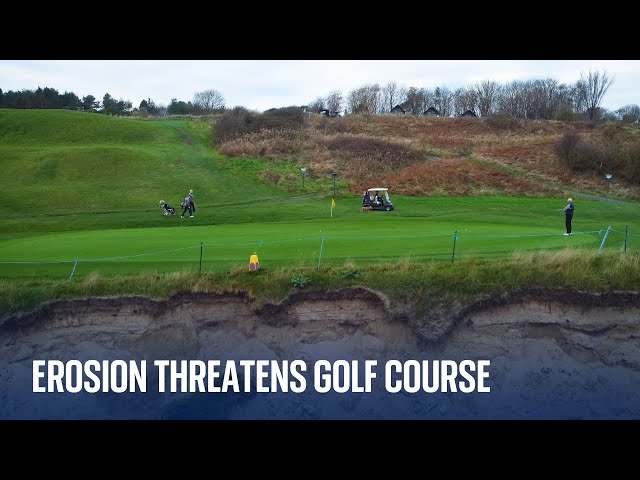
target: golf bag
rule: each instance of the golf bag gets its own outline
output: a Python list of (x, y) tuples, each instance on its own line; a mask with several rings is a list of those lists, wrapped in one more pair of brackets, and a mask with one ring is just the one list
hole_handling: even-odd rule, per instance
[(172, 207), (168, 204), (163, 201), (160, 201), (160, 206), (163, 210), (163, 214), (164, 216), (173, 215), (176, 213), (175, 208)]

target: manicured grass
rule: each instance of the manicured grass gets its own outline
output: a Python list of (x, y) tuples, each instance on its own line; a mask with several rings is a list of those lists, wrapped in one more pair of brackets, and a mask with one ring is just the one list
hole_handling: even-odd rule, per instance
[[(6, 234), (0, 244), (0, 261), (71, 261), (79, 257), (79, 264), (75, 275), (82, 276), (94, 271), (106, 274), (125, 274), (146, 271), (164, 272), (199, 269), (200, 242), (203, 242), (203, 271), (218, 271), (246, 260), (253, 251), (258, 252), (264, 265), (284, 265), (292, 263), (331, 265), (349, 260), (366, 263), (393, 262), (403, 259), (452, 261), (454, 232), (458, 233), (455, 254), (457, 258), (506, 255), (519, 250), (560, 250), (568, 247), (598, 251), (607, 226), (613, 226), (603, 248), (608, 250), (622, 250), (626, 225), (631, 233), (627, 246), (629, 252), (640, 251), (640, 219), (636, 216), (638, 204), (611, 204), (589, 200), (578, 200), (572, 237), (564, 237), (564, 215), (556, 210), (564, 203), (551, 199), (500, 197), (393, 197), (397, 211), (363, 213), (359, 211), (359, 197), (342, 197), (337, 200), (334, 217), (330, 218), (330, 199), (303, 199), (223, 208), (201, 207), (194, 218), (162, 217), (159, 208), (147, 214), (157, 226), (153, 228), (91, 230), (30, 235)], [(69, 265), (0, 264), (0, 277), (58, 276), (69, 274)]]

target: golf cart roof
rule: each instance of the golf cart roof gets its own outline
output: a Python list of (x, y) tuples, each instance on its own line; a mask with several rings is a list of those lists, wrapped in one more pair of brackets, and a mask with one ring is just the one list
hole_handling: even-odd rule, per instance
[(375, 191), (388, 191), (388, 188), (380, 187), (382, 188), (370, 188), (367, 190), (368, 192)]

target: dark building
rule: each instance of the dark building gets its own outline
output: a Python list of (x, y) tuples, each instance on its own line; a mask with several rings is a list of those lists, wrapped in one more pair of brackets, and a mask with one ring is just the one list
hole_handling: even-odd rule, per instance
[(477, 116), (474, 112), (470, 110), (467, 110), (459, 116), (464, 117), (477, 117)]
[(390, 114), (399, 115), (403, 115), (407, 112), (399, 105), (397, 105), (391, 109)]
[(430, 107), (430, 108), (422, 113), (423, 116), (430, 116), (437, 117), (440, 115), (438, 110), (433, 107)]

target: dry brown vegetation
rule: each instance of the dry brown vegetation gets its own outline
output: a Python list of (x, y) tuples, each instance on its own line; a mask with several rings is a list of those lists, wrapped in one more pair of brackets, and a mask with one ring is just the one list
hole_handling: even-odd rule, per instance
[[(464, 159), (444, 159), (437, 161), (420, 163), (392, 173), (383, 180), (384, 184), (394, 185), (394, 191), (401, 191), (405, 194), (412, 195), (447, 194), (458, 195), (505, 193), (527, 195), (533, 192), (537, 194), (550, 194), (557, 193), (555, 189), (542, 185), (534, 180), (495, 169), (482, 164)], [(361, 189), (366, 185), (360, 185)]]
[[(329, 118), (312, 114), (302, 125), (282, 130), (266, 130), (242, 134), (219, 144), (218, 148), (224, 154), (233, 157), (247, 156), (294, 161), (305, 165), (319, 175), (338, 169), (342, 177), (349, 180), (353, 193), (373, 184), (387, 184), (394, 192), (413, 195), (434, 193), (465, 194), (500, 192), (509, 194), (544, 195), (572, 186), (598, 193), (606, 193), (607, 185), (599, 171), (574, 172), (560, 161), (554, 152), (554, 147), (566, 133), (574, 133), (586, 140), (605, 138), (612, 126), (545, 120), (523, 120), (508, 118), (435, 118), (408, 116), (370, 116), (354, 115), (341, 118)], [(620, 181), (611, 186), (613, 193), (640, 198), (640, 186)], [(626, 129), (626, 141), (632, 145), (640, 140), (639, 127), (615, 127)]]

